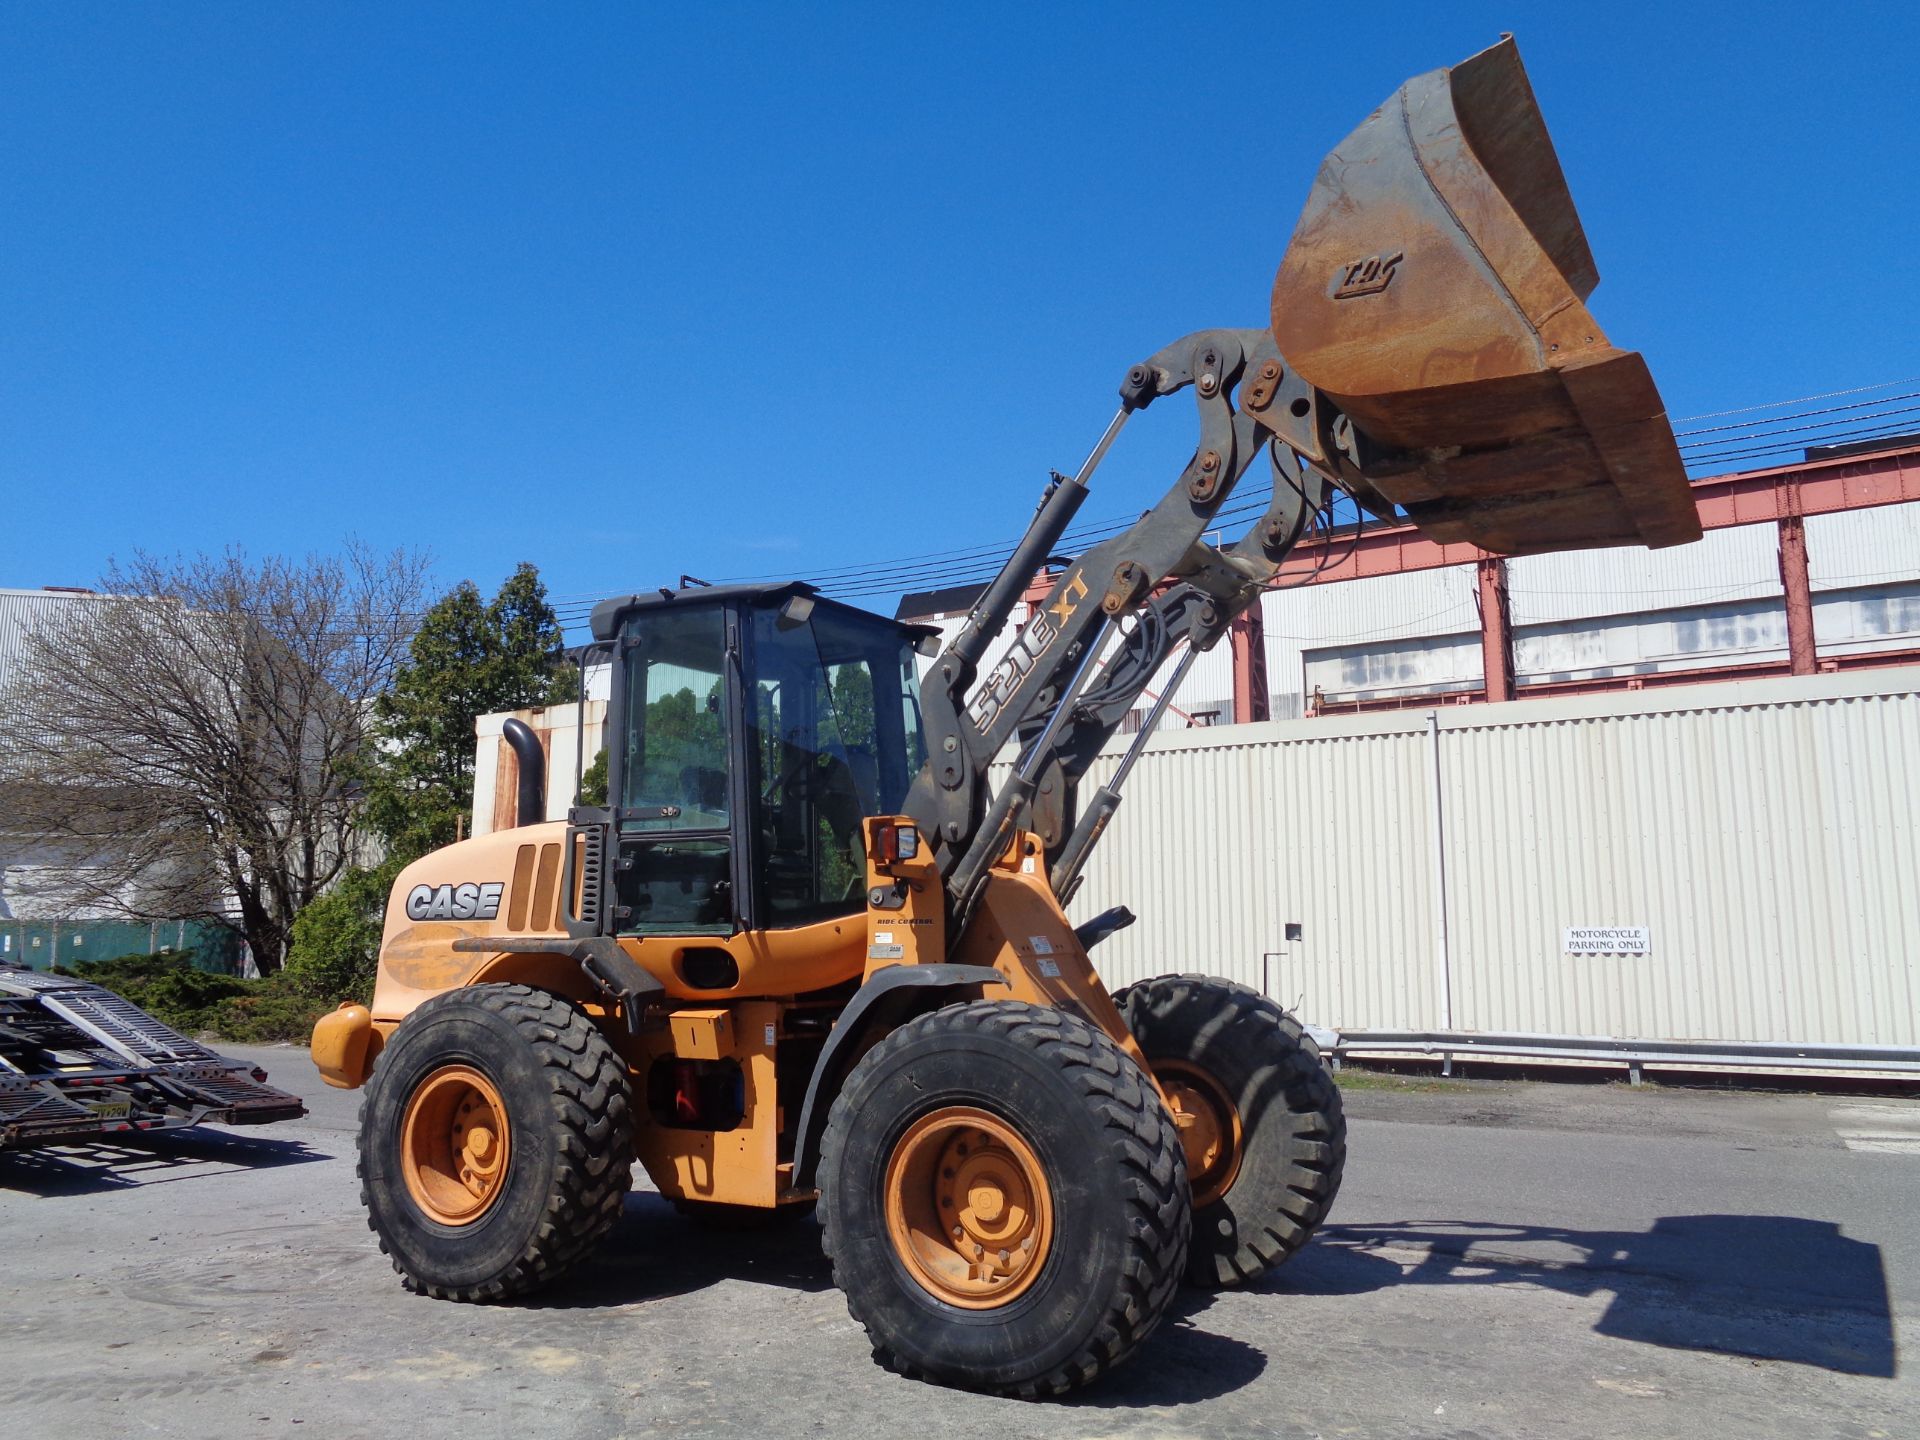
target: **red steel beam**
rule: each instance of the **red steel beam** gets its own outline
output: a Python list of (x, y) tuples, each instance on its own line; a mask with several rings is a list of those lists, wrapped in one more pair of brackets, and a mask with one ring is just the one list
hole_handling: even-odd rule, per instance
[[(1704, 529), (1716, 529), (1909, 502), (1920, 502), (1920, 446), (1706, 478), (1694, 482), (1691, 489)], [(1442, 544), (1426, 538), (1412, 524), (1372, 525), (1356, 539), (1350, 532), (1304, 542), (1295, 548), (1274, 587), (1324, 583), (1468, 564), (1487, 555), (1471, 544)]]
[(1233, 723), (1248, 723), (1270, 719), (1270, 695), (1268, 687), (1262, 607), (1256, 604), (1244, 611), (1231, 622), (1229, 633), (1233, 676)]
[(1514, 699), (1514, 664), (1507, 569), (1504, 560), (1490, 556), (1477, 562), (1477, 603), (1480, 612), (1484, 695), (1489, 702), (1501, 702)]
[(1816, 674), (1817, 662), (1813, 606), (1804, 523), (1800, 516), (1785, 516), (1778, 521), (1778, 561), (1784, 599), (1791, 672), (1796, 675)]

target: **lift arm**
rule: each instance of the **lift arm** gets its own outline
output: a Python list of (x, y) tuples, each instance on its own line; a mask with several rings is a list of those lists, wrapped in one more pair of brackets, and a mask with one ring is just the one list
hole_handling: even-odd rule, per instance
[[(1335, 436), (1340, 422), (1315, 389), (1289, 373), (1266, 330), (1207, 330), (1184, 337), (1128, 371), (1120, 389), (1121, 408), (1078, 474), (1054, 478), (1023, 540), (922, 683), (921, 700), (933, 759), (907, 804), (934, 846), (956, 908), (961, 910), (1017, 825), (1039, 828), (1051, 851), (1073, 823), (1076, 783), (1177, 646), (1209, 650), (1265, 587), (1342, 479)], [(1128, 529), (1071, 561), (989, 673), (980, 675), (980, 659), (1083, 502), (1088, 481), (1129, 415), (1188, 387), (1195, 395), (1201, 434), (1191, 459), (1162, 499)], [(1272, 479), (1269, 504), (1237, 543), (1223, 548), (1205, 540), (1219, 512), (1263, 453)], [(985, 779), (993, 759), (1016, 738), (1020, 754), (1011, 780), (990, 796)], [(1076, 869), (1096, 835), (1089, 830), (1076, 849)]]

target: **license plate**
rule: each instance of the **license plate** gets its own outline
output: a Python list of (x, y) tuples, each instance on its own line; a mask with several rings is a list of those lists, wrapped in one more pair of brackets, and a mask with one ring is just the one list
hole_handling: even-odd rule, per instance
[(94, 1116), (105, 1119), (124, 1119), (129, 1117), (131, 1112), (131, 1102), (127, 1100), (99, 1100), (87, 1102), (85, 1106)]

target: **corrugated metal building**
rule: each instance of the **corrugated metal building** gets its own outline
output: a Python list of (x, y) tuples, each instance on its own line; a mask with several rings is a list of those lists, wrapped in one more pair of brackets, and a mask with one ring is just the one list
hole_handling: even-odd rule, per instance
[[(1141, 920), (1102, 945), (1099, 964), (1112, 985), (1180, 968), (1215, 971), (1257, 987), (1329, 1027), (1920, 1047), (1920, 668), (1877, 671), (1246, 725), (1157, 735), (1132, 775), (1125, 804), (1090, 866), (1075, 918), (1127, 903)], [(1642, 932), (1620, 953), (1575, 953), (1567, 932), (1605, 927)], [(1119, 743), (1093, 769), (1095, 783), (1111, 772)]]

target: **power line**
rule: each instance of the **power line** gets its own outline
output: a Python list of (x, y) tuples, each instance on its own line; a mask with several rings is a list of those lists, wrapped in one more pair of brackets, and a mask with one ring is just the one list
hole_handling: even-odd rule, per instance
[(1719, 418), (1726, 416), (1780, 408), (1787, 405), (1799, 404), (1886, 389), (1901, 385), (1920, 383), (1920, 376), (1916, 376), (1830, 392), (1694, 415), (1680, 418), (1683, 422), (1697, 420)]
[(1711, 464), (1718, 465), (1816, 448), (1828, 444), (1871, 439), (1891, 439), (1910, 432), (1915, 428), (1912, 421), (1858, 429), (1831, 431), (1774, 444), (1692, 457), (1685, 462), (1694, 466)]
[(1875, 400), (1800, 412), (1790, 415), (1771, 416), (1756, 420), (1733, 425), (1704, 427), (1687, 431), (1675, 431), (1676, 437), (1705, 434), (1721, 431), (1734, 431), (1750, 429), (1754, 426), (1770, 424), (1777, 420), (1800, 418), (1807, 416), (1831, 414), (1860, 409), (1867, 409), (1904, 400), (1920, 398), (1920, 392), (1909, 392), (1898, 395), (1880, 397)]
[(1908, 415), (1920, 410), (1920, 405), (1907, 405), (1878, 410), (1871, 414), (1851, 416), (1841, 421), (1830, 420), (1795, 423), (1792, 417), (1776, 417), (1789, 423), (1773, 428), (1743, 429), (1741, 433), (1720, 436), (1713, 439), (1680, 444), (1681, 451), (1697, 451), (1745, 445), (1772, 437), (1828, 431), (1837, 426), (1856, 425), (1867, 422), (1878, 422), (1895, 416)]

